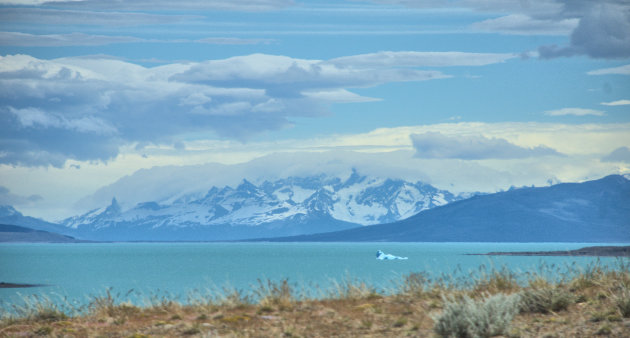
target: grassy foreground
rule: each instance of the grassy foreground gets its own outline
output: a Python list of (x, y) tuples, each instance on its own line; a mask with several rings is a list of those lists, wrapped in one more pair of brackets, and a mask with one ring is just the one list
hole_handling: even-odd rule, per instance
[(566, 271), (553, 283), (536, 272), (517, 276), (505, 269), (489, 271), (466, 281), (429, 280), (421, 273), (408, 274), (394, 289), (384, 292), (362, 282), (349, 279), (340, 283), (317, 298), (304, 297), (287, 281), (258, 281), (250, 294), (234, 289), (224, 289), (209, 297), (198, 297), (183, 305), (163, 297), (141, 308), (119, 300), (110, 293), (93, 298), (90, 305), (71, 315), (46, 299), (27, 299), (26, 305), (16, 306), (9, 312), (5, 310), (0, 325), (0, 337), (166, 337), (179, 336), (202, 337), (281, 337), (382, 336), (453, 337), (592, 337), (597, 336), (630, 337), (630, 263), (621, 260), (616, 268), (606, 268), (597, 264), (582, 270)]

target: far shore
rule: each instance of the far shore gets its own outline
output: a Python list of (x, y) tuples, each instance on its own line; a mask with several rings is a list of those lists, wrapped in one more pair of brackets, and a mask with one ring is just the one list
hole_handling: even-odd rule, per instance
[(588, 256), (611, 257), (630, 257), (630, 246), (594, 246), (590, 247), (586, 247), (574, 250), (556, 251), (534, 251), (512, 252), (493, 252), (478, 254), (466, 254), (469, 255), (492, 255), (515, 256)]
[(12, 283), (0, 282), (0, 288), (25, 288), (38, 287), (45, 286), (47, 285), (37, 284), (30, 284), (16, 283)]

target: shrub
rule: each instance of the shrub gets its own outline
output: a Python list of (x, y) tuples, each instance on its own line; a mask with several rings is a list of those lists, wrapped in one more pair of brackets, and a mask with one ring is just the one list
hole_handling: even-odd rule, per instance
[(426, 283), (427, 285), (428, 279), (426, 273), (421, 272), (419, 273), (411, 273), (405, 276), (404, 277), (402, 288), (403, 292), (408, 295), (420, 295), (424, 292)]
[(379, 298), (380, 296), (377, 291), (374, 287), (364, 282), (359, 280), (345, 277), (341, 283), (333, 280), (334, 286), (328, 295), (330, 298), (343, 299), (370, 299)]
[(22, 298), (24, 304), (16, 304), (12, 305), (12, 309), (13, 315), (6, 316), (4, 313), (2, 317), (10, 317), (14, 316), (17, 318), (23, 318), (31, 320), (51, 322), (64, 320), (68, 318), (68, 317), (62, 308), (55, 302), (45, 296), (31, 295), (33, 296)]
[(434, 319), (435, 321), (434, 330), (437, 335), (444, 337), (489, 337), (508, 333), (511, 322), (513, 318), (517, 313), (520, 296), (516, 294), (511, 295), (497, 294), (481, 300), (476, 301), (465, 295), (459, 299), (444, 299), (444, 309), (442, 313)]
[(269, 279), (265, 285), (259, 278), (258, 281), (259, 287), (253, 290), (259, 300), (259, 304), (263, 306), (270, 306), (274, 305), (279, 307), (281, 309), (290, 307), (295, 300), (293, 294), (292, 288), (286, 279), (284, 279), (280, 282), (274, 282)]
[(526, 313), (547, 313), (551, 311), (557, 312), (555, 311), (565, 310), (570, 304), (574, 302), (574, 298), (572, 294), (563, 288), (555, 287), (545, 287), (541, 288), (536, 288), (528, 289), (520, 293), (521, 297), (520, 306), (520, 311)]
[(251, 300), (249, 296), (245, 294), (240, 290), (226, 286), (225, 288), (224, 286), (221, 292), (217, 292), (216, 301), (217, 305), (226, 307), (231, 308), (237, 308), (245, 306), (251, 304)]
[(481, 269), (481, 275), (475, 282), (474, 291), (479, 292), (489, 292), (493, 293), (502, 292), (509, 292), (520, 288), (517, 282), (516, 275), (504, 266), (501, 270), (492, 269), (491, 273), (486, 273), (485, 270)]
[(612, 298), (619, 311), (624, 318), (630, 318), (630, 289), (624, 285), (621, 285), (617, 291), (613, 292)]

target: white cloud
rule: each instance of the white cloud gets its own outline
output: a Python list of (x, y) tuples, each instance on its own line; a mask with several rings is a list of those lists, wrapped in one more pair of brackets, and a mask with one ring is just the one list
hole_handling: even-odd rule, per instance
[(522, 35), (569, 35), (578, 25), (580, 19), (574, 18), (562, 19), (558, 20), (544, 19), (535, 19), (523, 14), (512, 14), (498, 18), (490, 19), (475, 23), (471, 26), (476, 30), (509, 34)]
[(339, 89), (335, 90), (322, 90), (304, 91), (300, 93), (307, 97), (312, 98), (323, 101), (336, 102), (340, 103), (363, 102), (368, 102), (379, 101), (381, 99), (362, 96), (344, 89)]
[(476, 53), (454, 52), (425, 52), (403, 51), (398, 52), (384, 51), (381, 52), (342, 57), (329, 60), (328, 63), (338, 66), (347, 67), (433, 67), (460, 66), (481, 66), (490, 64), (501, 63), (518, 56), (513, 54), (501, 53)]
[(618, 75), (630, 75), (630, 63), (629, 65), (619, 66), (620, 67), (607, 68), (599, 69), (587, 72), (588, 75), (611, 75), (609, 74)]
[(546, 146), (537, 146), (533, 148), (520, 147), (500, 138), (488, 138), (480, 135), (462, 136), (446, 136), (439, 132), (426, 132), (421, 134), (414, 134), (410, 135), (414, 147), (416, 151), (415, 156), (420, 158), (429, 159), (448, 159), (446, 158), (469, 160), (494, 159), (511, 159), (546, 156), (559, 156), (563, 155), (553, 149)]
[(567, 115), (582, 116), (590, 115), (599, 116), (603, 116), (606, 114), (602, 111), (582, 108), (561, 108), (563, 109), (551, 110), (545, 112), (546, 115), (555, 116), (563, 116)]
[(600, 105), (613, 106), (630, 105), (630, 100), (626, 99), (621, 99), (623, 100), (619, 100), (608, 102), (601, 102)]
[(386, 62), (375, 62), (374, 54), (328, 60), (309, 60), (280, 56), (257, 54), (201, 62), (173, 63), (150, 68), (107, 57), (73, 57), (45, 60), (23, 55), (0, 57), (0, 116), (6, 123), (0, 124), (0, 140), (4, 154), (0, 159), (0, 163), (20, 165), (49, 165), (62, 166), (67, 159), (107, 161), (116, 157), (120, 146), (127, 144), (177, 144), (192, 134), (196, 138), (213, 138), (218, 136), (243, 140), (257, 133), (289, 127), (291, 116), (316, 117), (329, 114), (329, 105), (335, 103), (375, 101), (379, 98), (364, 97), (351, 92), (352, 88), (377, 86), (385, 83), (442, 79), (451, 77), (437, 70), (423, 70), (414, 67), (436, 63), (436, 59), (441, 57), (446, 60), (442, 65), (481, 65), (504, 61), (512, 56), (505, 54), (482, 54), (466, 53), (426, 54), (407, 52), (387, 54), (393, 57)]

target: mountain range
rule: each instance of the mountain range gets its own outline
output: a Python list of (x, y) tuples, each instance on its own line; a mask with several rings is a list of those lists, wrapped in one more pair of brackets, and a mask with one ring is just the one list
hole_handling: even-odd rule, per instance
[(546, 187), (513, 189), (509, 191), (477, 196), (425, 211), (404, 220), (390, 224), (384, 224), (329, 233), (267, 240), (278, 241), (363, 241), (438, 242), (442, 241), (465, 242), (613, 242), (626, 243), (630, 242), (630, 181), (623, 176), (611, 175), (598, 180), (576, 183), (565, 183)]
[(0, 207), (0, 223), (18, 225), (93, 241), (205, 241), (262, 238), (275, 241), (401, 241), (558, 242), (630, 242), (630, 181), (623, 176), (613, 175), (597, 180), (580, 183), (565, 183), (544, 187), (524, 187), (491, 194), (455, 195), (427, 184), (363, 176), (355, 171), (346, 179), (323, 175), (304, 177), (292, 177), (255, 184), (244, 179), (237, 187), (213, 187), (204, 194), (180, 194), (161, 202), (142, 202), (125, 211), (114, 197), (111, 204), (65, 220), (56, 224), (23, 215), (10, 206)]
[(464, 195), (456, 196), (448, 192), (420, 182), (413, 183), (402, 180), (386, 179), (363, 176), (355, 171), (346, 179), (321, 175), (306, 177), (295, 177), (263, 182), (258, 186), (244, 179), (236, 188), (228, 186), (221, 188), (213, 187), (204, 195), (193, 194), (178, 196), (166, 202), (144, 202), (124, 211), (114, 197), (110, 205), (61, 221), (66, 233), (82, 239), (116, 241), (131, 240), (234, 240), (258, 237), (275, 237), (335, 231), (369, 225), (394, 222), (414, 215), (420, 212), (464, 198)]

